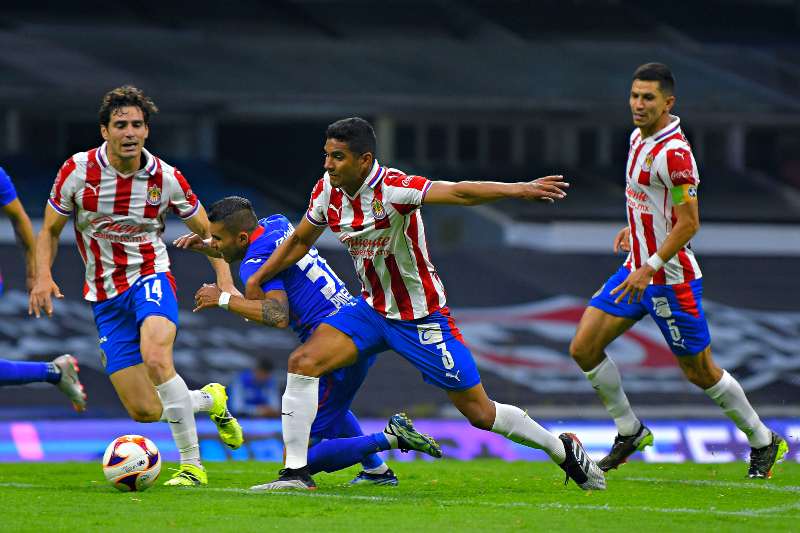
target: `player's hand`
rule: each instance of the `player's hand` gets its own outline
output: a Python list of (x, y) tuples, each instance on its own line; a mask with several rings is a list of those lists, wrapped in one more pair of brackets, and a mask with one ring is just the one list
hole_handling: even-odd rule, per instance
[(618, 232), (614, 240), (613, 247), (614, 253), (625, 252), (630, 252), (630, 227), (626, 226)]
[(620, 303), (627, 294), (627, 304), (636, 303), (640, 302), (644, 291), (649, 285), (655, 273), (655, 269), (646, 264), (630, 273), (622, 283), (610, 291), (610, 295), (620, 294), (615, 300), (615, 303)]
[(37, 280), (32, 289), (29, 295), (29, 307), (28, 311), (29, 315), (34, 315), (38, 318), (40, 318), (42, 311), (50, 318), (53, 313), (53, 307), (51, 295), (59, 299), (63, 299), (64, 297), (56, 283), (51, 278), (46, 280)]
[(531, 200), (542, 201), (552, 203), (556, 200), (560, 200), (566, 197), (565, 189), (571, 185), (567, 182), (563, 181), (564, 177), (560, 175), (550, 175), (523, 184), (523, 189), (521, 198), (525, 200)]
[(189, 233), (179, 237), (173, 241), (173, 245), (179, 248), (201, 253), (209, 257), (220, 258), (221, 254), (211, 246), (211, 238), (203, 239), (201, 236), (194, 233)]
[(217, 307), (219, 302), (219, 297), (223, 291), (215, 284), (203, 284), (203, 286), (196, 292), (194, 300), (195, 300), (195, 307), (192, 312), (196, 312), (202, 309), (212, 307)]
[(249, 300), (259, 300), (264, 299), (264, 293), (259, 284), (254, 281), (255, 275), (250, 277), (246, 283), (245, 290), (245, 298)]

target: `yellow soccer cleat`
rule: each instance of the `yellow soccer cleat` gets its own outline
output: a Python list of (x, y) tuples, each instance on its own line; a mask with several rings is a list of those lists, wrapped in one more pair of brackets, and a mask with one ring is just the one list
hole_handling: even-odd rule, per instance
[(213, 397), (213, 405), (209, 413), (211, 419), (217, 427), (220, 438), (225, 445), (234, 450), (239, 448), (244, 441), (242, 429), (236, 418), (231, 415), (227, 408), (227, 394), (224, 386), (218, 383), (210, 383), (200, 389)]
[(201, 466), (196, 466), (192, 464), (181, 464), (177, 472), (168, 480), (163, 484), (166, 486), (200, 486), (208, 484), (208, 478), (205, 469)]

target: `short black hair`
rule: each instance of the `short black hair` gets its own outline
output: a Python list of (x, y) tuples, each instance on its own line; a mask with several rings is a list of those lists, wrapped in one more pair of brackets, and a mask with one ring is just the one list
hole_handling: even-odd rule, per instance
[(647, 63), (638, 67), (634, 73), (632, 79), (646, 81), (655, 81), (659, 82), (659, 87), (662, 92), (667, 95), (674, 95), (675, 85), (675, 79), (670, 69), (665, 64), (659, 63)]
[(258, 220), (251, 203), (248, 199), (237, 196), (228, 196), (214, 203), (210, 208), (208, 212), (208, 216), (209, 222), (217, 223), (222, 222), (226, 230), (235, 233), (242, 231), (250, 232), (257, 226)]
[(332, 138), (347, 143), (350, 151), (360, 155), (369, 152), (375, 156), (377, 143), (375, 132), (371, 124), (367, 121), (359, 117), (352, 117), (339, 120), (329, 125), (326, 131), (326, 140)]
[(110, 122), (110, 118), (114, 111), (123, 107), (131, 106), (140, 108), (143, 114), (144, 123), (149, 126), (150, 116), (155, 114), (159, 111), (152, 99), (145, 95), (142, 90), (130, 85), (126, 85), (113, 89), (104, 95), (98, 114), (99, 123), (104, 126), (108, 126)]

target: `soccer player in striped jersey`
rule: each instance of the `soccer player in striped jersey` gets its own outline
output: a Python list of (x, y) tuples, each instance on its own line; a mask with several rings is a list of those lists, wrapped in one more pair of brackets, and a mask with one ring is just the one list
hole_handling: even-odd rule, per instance
[(603, 473), (586, 454), (573, 434), (553, 435), (517, 407), (492, 401), (482, 386), (477, 366), (449, 311), (442, 282), (429, 257), (420, 208), (424, 204), (474, 205), (507, 198), (552, 202), (565, 197), (563, 176), (551, 176), (523, 183), (433, 181), (381, 165), (374, 157), (377, 143), (372, 125), (360, 118), (348, 118), (332, 123), (326, 131), (324, 175), (314, 187), (306, 214), (296, 229), (247, 282), (247, 298), (255, 298), (262, 293), (260, 285), (304, 258), (327, 226), (348, 249), (362, 283), (362, 296), (354, 306), (346, 306), (324, 320), (307, 341), (290, 355), (286, 391), (282, 399), (283, 419), (286, 466), (276, 482), (265, 484), (264, 488), (282, 488), (292, 481), (313, 485), (307, 466), (306, 443), (316, 412), (319, 376), (356, 362), (361, 354), (393, 349), (419, 370), (425, 381), (444, 390), (450, 400), (475, 427), (500, 434), (523, 445), (542, 449), (583, 489), (604, 489)]
[[(48, 382), (53, 384), (68, 397), (77, 411), (84, 411), (86, 407), (86, 395), (78, 378), (78, 363), (72, 355), (64, 354), (49, 362), (16, 361), (0, 359), (0, 386), (25, 384), (36, 382)], [(18, 196), (10, 177), (2, 167), (0, 167), (0, 208), (10, 219), (18, 241), (25, 252), (26, 274), (26, 286), (29, 291), (33, 285), (35, 270), (35, 240), (31, 222)], [(0, 294), (3, 290), (3, 282), (0, 276)]]
[[(37, 276), (30, 298), (30, 312), (37, 316), (54, 313), (51, 297), (64, 298), (51, 273), (60, 235), (67, 221), (73, 219), (78, 247), (86, 267), (84, 298), (91, 302), (99, 337), (102, 362), (119, 397), (131, 417), (138, 422), (167, 421), (180, 454), (180, 468), (165, 485), (207, 485), (207, 475), (201, 463), (194, 413), (201, 411), (208, 412), (217, 426), (221, 438), (229, 447), (238, 448), (243, 440), (240, 426), (227, 410), (225, 389), (220, 384), (208, 384), (201, 390), (190, 391), (174, 368), (172, 351), (178, 323), (176, 288), (169, 267), (169, 259), (161, 235), (167, 210), (175, 212), (193, 233), (209, 235), (206, 212), (180, 172), (143, 148), (149, 133), (149, 117), (158, 111), (152, 100), (135, 87), (125, 86), (110, 91), (104, 96), (99, 113), (100, 132), (105, 142), (98, 148), (76, 154), (66, 161), (58, 173), (45, 209), (43, 225), (37, 240)], [(222, 260), (212, 260), (219, 284), (234, 290), (229, 267)]]
[(626, 172), (626, 192), (628, 225), (619, 232), (614, 241), (614, 248), (630, 252), (622, 267), (610, 277), (589, 302), (570, 347), (570, 354), (584, 372), (615, 422), (618, 432), (611, 450), (598, 464), (606, 471), (619, 466), (634, 452), (652, 444), (654, 435), (635, 415), (623, 390), (619, 370), (604, 351), (609, 344), (647, 314), (655, 320), (688, 380), (702, 389), (723, 411), (747, 437), (751, 447), (749, 478), (769, 478), (774, 464), (786, 455), (788, 447), (784, 439), (766, 427), (750, 404), (737, 380), (714, 362), (711, 351), (709, 331), (702, 305), (702, 281), (701, 272), (689, 243), (699, 228), (698, 192), (699, 174), (690, 146), (681, 130), (680, 119), (670, 113), (675, 103), (674, 78), (668, 67), (657, 62), (639, 66), (633, 76), (629, 102), (635, 128), (631, 136)]
[[(382, 485), (398, 485), (398, 478), (376, 453), (395, 448), (420, 451), (436, 457), (441, 457), (441, 449), (433, 439), (415, 430), (410, 420), (403, 414), (392, 415), (384, 432), (364, 435), (357, 419), (349, 408), (377, 355), (371, 353), (362, 355), (354, 364), (331, 372), (319, 380), (319, 407), (310, 431), (309, 470), (311, 474), (322, 471), (332, 472), (361, 462), (364, 469), (351, 484), (368, 483)], [(356, 302), (343, 283), (313, 246), (302, 260), (262, 285), (263, 300), (248, 300), (222, 291), (215, 285), (206, 285), (197, 291), (195, 311), (219, 306), (252, 321), (276, 328), (292, 327), (301, 342), (305, 342), (319, 324), (343, 306), (352, 306)], [(277, 214), (258, 221), (249, 200), (239, 197), (227, 197), (213, 204), (209, 211), (211, 241), (206, 243), (196, 235), (190, 234), (175, 240), (176, 246), (197, 251), (212, 257), (221, 257), (227, 262), (241, 261), (239, 274), (244, 283), (294, 230), (287, 218)], [(270, 487), (255, 486), (254, 490), (264, 490)], [(296, 480), (287, 484), (294, 485), (300, 483)], [(301, 483), (301, 488), (312, 488)]]

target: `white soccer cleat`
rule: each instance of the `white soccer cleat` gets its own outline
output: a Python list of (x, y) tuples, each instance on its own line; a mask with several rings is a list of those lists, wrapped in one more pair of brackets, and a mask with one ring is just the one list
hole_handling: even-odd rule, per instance
[(259, 485), (252, 486), (249, 490), (257, 492), (266, 492), (280, 490), (315, 490), (317, 487), (306, 466), (299, 469), (293, 469), (285, 468), (279, 471), (279, 478), (271, 482)]
[(64, 354), (54, 359), (52, 363), (61, 370), (61, 380), (56, 385), (71, 401), (75, 410), (81, 412), (86, 409), (87, 396), (81, 383), (78, 377), (79, 369), (77, 359), (73, 356), (69, 354)]
[(566, 459), (560, 466), (566, 474), (565, 485), (571, 477), (582, 490), (606, 490), (606, 482), (604, 473), (600, 468), (587, 454), (577, 436), (571, 433), (562, 433), (559, 437), (564, 446), (566, 454)]

